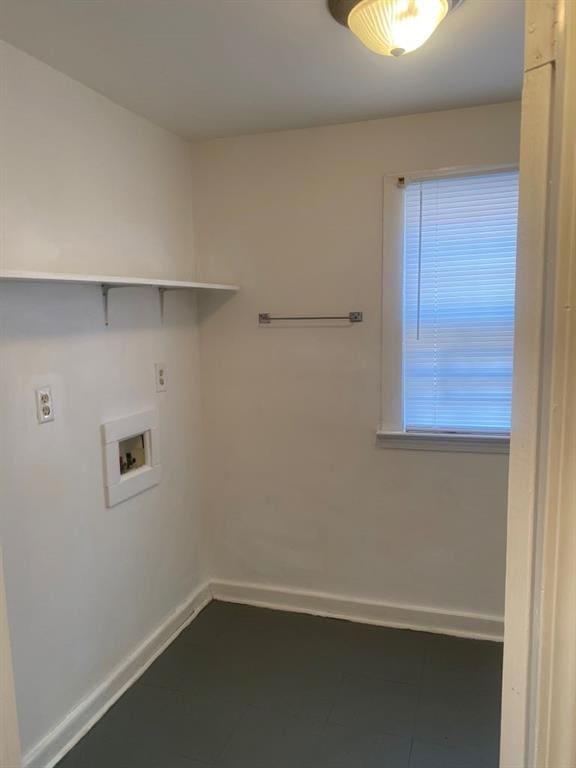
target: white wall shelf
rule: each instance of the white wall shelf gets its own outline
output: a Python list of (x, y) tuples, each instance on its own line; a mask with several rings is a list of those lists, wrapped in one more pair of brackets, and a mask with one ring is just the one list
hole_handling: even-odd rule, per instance
[(197, 290), (224, 291), (233, 292), (238, 290), (238, 286), (229, 284), (133, 277), (127, 277), (103, 275), (84, 275), (64, 273), (8, 270), (0, 270), (0, 282), (48, 283), (82, 285), (94, 285), (100, 288), (102, 292), (104, 307), (105, 322), (108, 326), (108, 293), (111, 288), (134, 287), (152, 287), (158, 289), (160, 300), (160, 310), (163, 318), (164, 302), (164, 293), (168, 290)]

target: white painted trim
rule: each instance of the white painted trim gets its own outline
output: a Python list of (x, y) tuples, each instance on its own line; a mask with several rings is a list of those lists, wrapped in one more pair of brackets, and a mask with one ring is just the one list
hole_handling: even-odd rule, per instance
[(397, 176), (404, 178), (406, 184), (449, 177), (462, 177), (518, 170), (518, 163), (514, 164), (494, 164), (463, 166), (445, 167), (427, 171), (409, 172)]
[(108, 507), (112, 507), (159, 484), (161, 480), (161, 467), (157, 466), (153, 467), (145, 465), (122, 476), (119, 482), (106, 487), (106, 502)]
[(380, 354), (380, 411), (379, 424), (380, 428), (392, 431), (402, 430), (403, 426), (403, 264), (404, 240), (404, 195), (398, 184), (398, 174), (387, 174), (383, 177), (381, 232), (382, 243), (381, 264), (380, 309), (381, 315), (379, 356)]
[(272, 587), (259, 584), (228, 581), (212, 581), (211, 588), (213, 599), (280, 610), (310, 614), (368, 624), (495, 641), (502, 641), (504, 623), (502, 617), (489, 615), (437, 609), (419, 606), (394, 604), (283, 587)]
[(5, 595), (2, 559), (2, 553), (0, 548), (0, 768), (19, 768), (21, 764), (21, 758), (17, 715), (14, 688), (10, 638)]
[(488, 453), (506, 454), (509, 452), (509, 437), (483, 434), (464, 434), (413, 432), (403, 432), (379, 430), (377, 434), (377, 447), (385, 449), (417, 450), (449, 452)]
[[(161, 479), (160, 446), (157, 411), (152, 409), (108, 422), (102, 425), (101, 430), (104, 447), (104, 464), (106, 491), (106, 505), (111, 507), (160, 483)], [(146, 464), (121, 476), (119, 464), (119, 445), (121, 441), (140, 434), (144, 434)]]
[(182, 604), (175, 609), (150, 636), (119, 664), (103, 682), (79, 703), (76, 707), (33, 747), (25, 755), (23, 761), (24, 768), (52, 768), (103, 716), (108, 710), (137, 680), (154, 661), (211, 600), (210, 586), (206, 584), (198, 589)]
[(110, 421), (102, 425), (103, 442), (108, 443), (117, 442), (140, 434), (145, 431), (158, 428), (158, 415), (155, 409), (150, 410), (133, 414)]
[[(576, 128), (576, 7), (573, 2), (562, 2), (558, 10), (557, 40), (552, 41), (557, 54), (551, 177), (554, 181), (550, 217), (550, 258), (554, 266), (555, 278), (549, 301), (554, 313), (548, 367), (552, 373), (550, 392), (546, 402), (547, 422), (547, 452), (545, 470), (546, 481), (540, 513), (542, 553), (536, 568), (536, 590), (541, 602), (535, 606), (534, 633), (536, 637), (533, 666), (535, 681), (532, 706), (535, 740), (533, 765), (537, 768), (567, 768), (576, 765), (576, 734), (574, 726), (576, 694), (576, 560), (576, 485), (573, 480), (576, 460), (576, 440), (574, 429), (576, 410), (576, 246), (576, 149), (574, 139)], [(546, 41), (540, 33), (535, 54), (546, 55)]]
[(551, 194), (557, 183), (551, 172), (554, 138), (554, 104), (557, 100), (556, 85), (557, 69), (549, 57), (555, 49), (555, 1), (540, 0), (526, 3), (524, 72), (520, 156), (520, 185), (512, 421), (509, 474), (507, 533), (505, 626), (500, 763), (503, 768), (534, 768), (536, 727), (534, 719), (538, 696), (538, 620), (541, 586), (539, 577), (543, 532), (543, 501), (546, 486), (547, 436), (550, 413), (546, 404), (550, 388), (551, 312), (550, 292), (553, 286), (554, 258), (550, 245), (553, 227), (551, 215)]

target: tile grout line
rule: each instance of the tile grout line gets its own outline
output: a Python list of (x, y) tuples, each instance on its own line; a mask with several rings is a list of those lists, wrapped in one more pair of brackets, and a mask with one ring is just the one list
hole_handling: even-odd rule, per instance
[(326, 729), (330, 723), (330, 719), (332, 715), (339, 695), (343, 688), (346, 675), (345, 671), (342, 671), (338, 685), (331, 705), (328, 712), (323, 726), (323, 730), (327, 730)]

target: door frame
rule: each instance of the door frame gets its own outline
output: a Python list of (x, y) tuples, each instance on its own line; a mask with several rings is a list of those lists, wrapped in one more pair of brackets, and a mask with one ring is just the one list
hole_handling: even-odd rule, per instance
[(572, 768), (576, 763), (576, 737), (572, 729), (576, 703), (576, 489), (569, 467), (576, 463), (576, 440), (569, 427), (576, 414), (576, 327), (572, 309), (576, 309), (576, 155), (574, 144), (576, 129), (576, 19), (575, 0), (526, 0), (525, 68), (522, 111), (517, 306), (513, 418), (510, 458), (501, 760), (501, 768)]

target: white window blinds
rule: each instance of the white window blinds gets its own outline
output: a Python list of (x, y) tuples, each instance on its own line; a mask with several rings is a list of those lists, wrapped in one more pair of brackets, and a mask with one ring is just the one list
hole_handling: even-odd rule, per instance
[(404, 425), (406, 431), (419, 431), (498, 434), (509, 432), (511, 411), (518, 179), (516, 170), (455, 177), (447, 177), (406, 183), (405, 198), (404, 298)]

